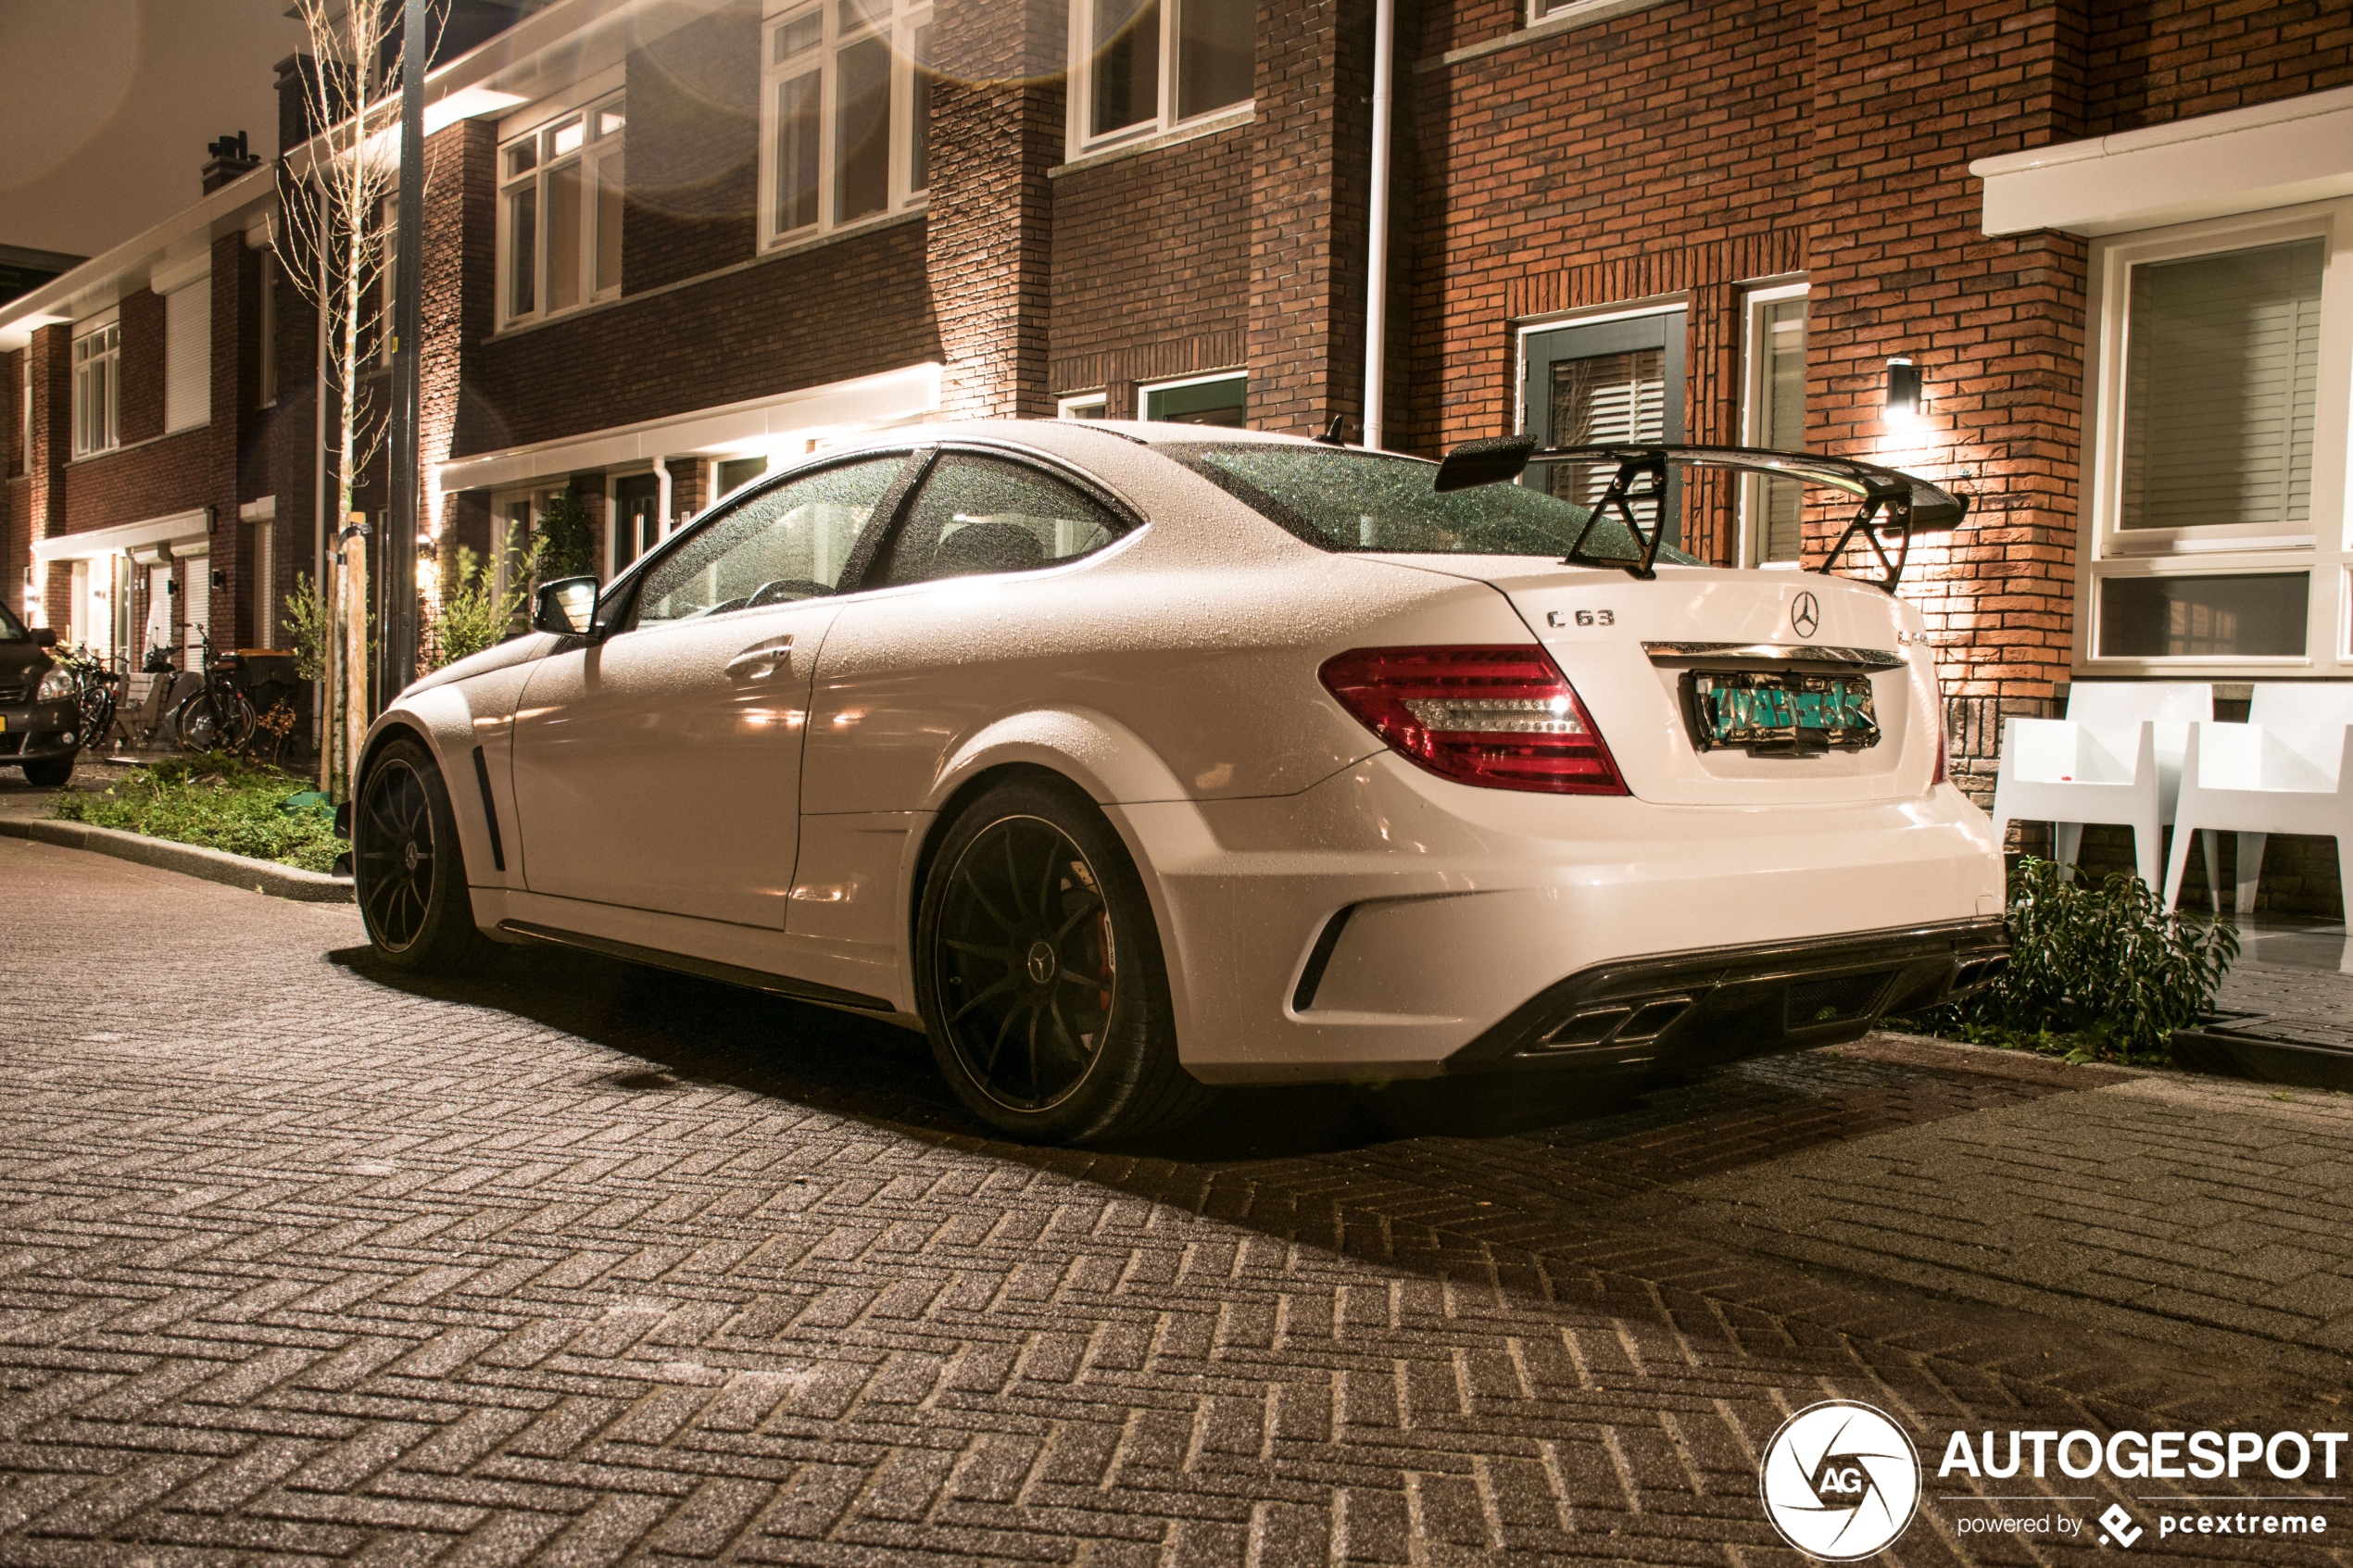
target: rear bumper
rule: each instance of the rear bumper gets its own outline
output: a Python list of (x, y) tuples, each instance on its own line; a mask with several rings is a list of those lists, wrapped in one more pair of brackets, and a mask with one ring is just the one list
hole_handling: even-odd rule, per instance
[(80, 747), (79, 712), (70, 701), (0, 707), (0, 766), (73, 757)]
[[(1925, 1004), (1967, 945), (1999, 946), (2003, 867), (1985, 816), (1948, 785), (1899, 801), (1701, 809), (1618, 797), (1557, 797), (1454, 785), (1383, 754), (1295, 797), (1213, 803), (1170, 802), (1111, 807), (1147, 875), (1168, 962), (1180, 1061), (1203, 1083), (1388, 1081), (1441, 1076), (1513, 1060), (1527, 1039), (1545, 1037), (1582, 1002), (1706, 983), (1711, 1001), (1662, 1042), (1691, 1060), (1727, 1060), (1858, 1034), (1851, 999), (1827, 998), (1843, 1010), (1815, 1033), (1767, 1019), (1794, 979), (1893, 973), (1885, 997), (1866, 997), (1871, 1014)], [(1547, 1050), (1538, 1060), (1606, 1064), (1609, 1053)], [(1881, 950), (1919, 932), (1922, 948)]]
[(1856, 1038), (1882, 1018), (1955, 999), (1991, 982), (2007, 963), (2010, 944), (2006, 923), (1997, 920), (1974, 920), (1788, 943), (1769, 943), (1630, 958), (1587, 968), (1539, 993), (1447, 1060), (1450, 1073), (1570, 1069), (1610, 1073), (1698, 1068)]

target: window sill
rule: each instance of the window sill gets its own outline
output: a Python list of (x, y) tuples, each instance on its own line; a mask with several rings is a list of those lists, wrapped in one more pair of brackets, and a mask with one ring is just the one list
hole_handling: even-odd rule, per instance
[(79, 454), (68, 459), (66, 467), (72, 467), (107, 459), (204, 430), (208, 426), (194, 426), (146, 438), (135, 443), (120, 444), (111, 447)]
[(1048, 178), (1054, 179), (1215, 134), (1253, 122), (1255, 103), (1244, 103), (1159, 133), (1086, 153), (1048, 169)]
[(916, 201), (901, 211), (871, 217), (819, 233), (786, 236), (768, 242), (759, 259), (765, 260), (803, 254), (835, 243), (923, 218), (927, 210), (927, 201)]
[(1439, 56), (1416, 62), (1414, 69), (1417, 74), (1441, 69), (1524, 44), (1538, 43), (1589, 26), (1649, 8), (1658, 4), (1660, 0), (1587, 0), (1533, 23), (1484, 41), (1446, 52)]

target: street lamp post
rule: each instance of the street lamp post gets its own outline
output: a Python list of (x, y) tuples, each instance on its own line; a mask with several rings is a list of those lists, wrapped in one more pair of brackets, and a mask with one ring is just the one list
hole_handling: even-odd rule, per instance
[(401, 51), (402, 67), (400, 165), (395, 240), (392, 396), (388, 460), (391, 521), (379, 541), (387, 583), (383, 658), (374, 706), (380, 710), (414, 678), (419, 650), (417, 556), (416, 541), (420, 521), (420, 358), (422, 329), (422, 225), (424, 180), (422, 119), (425, 73), (431, 35), (427, 0), (406, 0)]

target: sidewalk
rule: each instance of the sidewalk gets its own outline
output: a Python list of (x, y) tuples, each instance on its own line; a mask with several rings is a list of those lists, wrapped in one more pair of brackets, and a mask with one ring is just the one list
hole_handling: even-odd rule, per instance
[(2178, 1033), (2171, 1052), (2177, 1064), (2196, 1071), (2309, 1087), (2353, 1091), (2353, 937), (2341, 922), (2265, 916), (2241, 926), (2242, 952), (2217, 993), (2215, 1022), (2205, 1029)]

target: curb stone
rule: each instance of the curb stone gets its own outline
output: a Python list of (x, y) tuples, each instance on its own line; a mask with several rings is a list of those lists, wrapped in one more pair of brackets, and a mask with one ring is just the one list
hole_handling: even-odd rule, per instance
[(0, 836), (26, 839), (96, 853), (292, 900), (326, 903), (354, 903), (354, 880), (129, 832), (53, 820), (0, 820)]

